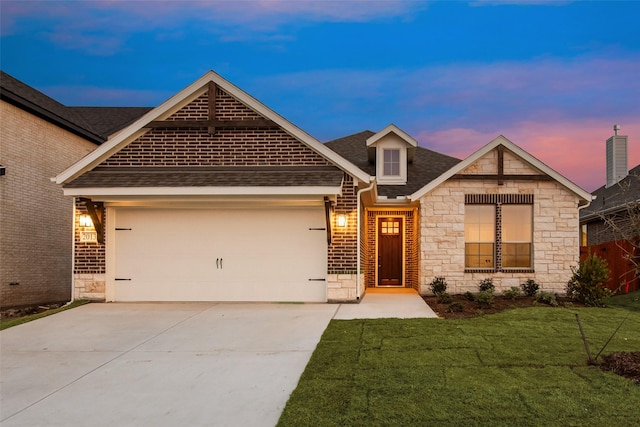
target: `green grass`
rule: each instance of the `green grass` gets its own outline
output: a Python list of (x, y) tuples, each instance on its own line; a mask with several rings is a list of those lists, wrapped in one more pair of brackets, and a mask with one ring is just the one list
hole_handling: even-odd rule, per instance
[(43, 312), (25, 316), (13, 318), (8, 318), (0, 321), (0, 331), (14, 326), (32, 321), (41, 318), (48, 316), (70, 309), (83, 305), (88, 303), (90, 301), (82, 300), (78, 300), (69, 304), (56, 309), (47, 310)]
[(598, 426), (609, 425), (640, 426), (640, 387), (629, 380), (587, 364), (587, 358), (574, 315), (578, 312), (593, 353), (600, 350), (623, 318), (629, 317), (609, 344), (604, 354), (616, 351), (640, 351), (640, 309), (639, 292), (629, 296), (612, 298), (612, 308), (559, 308), (537, 307), (511, 310), (493, 315), (461, 320), (411, 319), (333, 320), (325, 332), (280, 418), (278, 426), (501, 426)]

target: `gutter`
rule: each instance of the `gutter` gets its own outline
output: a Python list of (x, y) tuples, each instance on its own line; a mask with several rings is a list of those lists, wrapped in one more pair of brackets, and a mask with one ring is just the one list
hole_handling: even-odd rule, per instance
[(361, 297), (360, 292), (360, 281), (361, 273), (360, 275), (361, 265), (361, 247), (360, 243), (361, 235), (361, 193), (372, 190), (375, 186), (375, 178), (370, 178), (370, 184), (368, 187), (358, 190), (356, 198), (357, 204), (357, 246), (357, 258), (356, 281), (356, 300), (360, 300)]

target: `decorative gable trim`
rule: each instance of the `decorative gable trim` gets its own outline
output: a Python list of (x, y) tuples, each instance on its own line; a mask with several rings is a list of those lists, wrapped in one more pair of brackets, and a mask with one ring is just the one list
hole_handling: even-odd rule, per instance
[(499, 157), (502, 150), (507, 150), (541, 172), (544, 175), (500, 175), (500, 164), (496, 175), (490, 175), (491, 179), (501, 180), (518, 179), (528, 180), (532, 179), (539, 180), (554, 180), (567, 189), (575, 194), (582, 199), (579, 205), (588, 205), (592, 199), (591, 194), (581, 188), (536, 158), (519, 147), (502, 135), (500, 135), (468, 157), (410, 196), (412, 200), (417, 200), (430, 192), (451, 178), (458, 179), (486, 179), (489, 177), (482, 175), (460, 174), (464, 170), (485, 155), (494, 149), (498, 149)]
[(366, 143), (367, 147), (374, 146), (381, 139), (386, 136), (390, 133), (394, 133), (402, 139), (409, 145), (415, 147), (418, 145), (416, 140), (395, 125), (394, 124), (390, 124), (382, 130), (367, 139)]
[[(207, 93), (211, 94), (212, 88), (216, 85), (263, 117), (267, 125), (271, 127), (271, 122), (343, 170), (351, 176), (363, 182), (369, 182), (371, 177), (363, 171), (281, 116), (251, 96), (212, 71), (209, 71), (199, 79), (119, 132), (88, 155), (61, 173), (53, 179), (56, 183), (61, 184), (67, 183), (87, 171), (92, 169), (131, 142), (148, 132), (153, 128), (162, 127), (167, 127), (166, 119), (195, 99)], [(210, 133), (221, 127), (228, 126), (237, 126), (238, 123), (226, 123), (213, 120), (211, 114), (207, 120), (198, 121), (195, 126), (208, 128)], [(195, 123), (177, 123), (174, 127), (190, 127)], [(242, 126), (253, 124), (242, 122)]]
[[(369, 163), (376, 163), (376, 175), (378, 185), (405, 185), (407, 182), (407, 164), (413, 160), (413, 156), (417, 145), (417, 141), (392, 123), (381, 131), (371, 136), (366, 141)], [(397, 164), (398, 170), (393, 173), (386, 173), (387, 166), (386, 163), (390, 161), (385, 155), (393, 156), (392, 162)]]

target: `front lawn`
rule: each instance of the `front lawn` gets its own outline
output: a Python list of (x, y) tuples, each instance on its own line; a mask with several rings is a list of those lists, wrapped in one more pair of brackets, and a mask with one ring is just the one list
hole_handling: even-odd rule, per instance
[(630, 315), (603, 353), (640, 351), (640, 293), (620, 298), (613, 308), (561, 308), (537, 307), (510, 310), (492, 315), (459, 320), (415, 319), (333, 320), (326, 330), (281, 417), (279, 426), (413, 425), (434, 426), (598, 426), (609, 425), (640, 426), (640, 386), (627, 379), (587, 364), (587, 358), (575, 317), (578, 312), (594, 357), (625, 317)]

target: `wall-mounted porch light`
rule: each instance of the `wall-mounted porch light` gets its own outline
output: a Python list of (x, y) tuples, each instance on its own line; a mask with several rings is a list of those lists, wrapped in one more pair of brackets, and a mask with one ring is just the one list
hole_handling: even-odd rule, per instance
[(82, 227), (93, 227), (93, 224), (91, 219), (89, 215), (85, 214), (83, 214), (79, 216), (79, 226)]
[(337, 225), (339, 227), (346, 227), (347, 225), (347, 217), (344, 215), (338, 215), (336, 219)]

